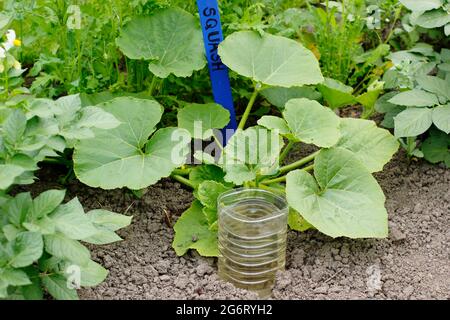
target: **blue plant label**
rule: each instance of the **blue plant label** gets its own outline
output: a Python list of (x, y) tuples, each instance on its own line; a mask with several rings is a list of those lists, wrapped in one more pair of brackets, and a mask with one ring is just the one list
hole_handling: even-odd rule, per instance
[(217, 0), (197, 0), (198, 9), (202, 28), (205, 50), (208, 63), (214, 100), (217, 103), (221, 105), (230, 112), (230, 122), (223, 130), (225, 140), (229, 139), (230, 135), (225, 133), (236, 130), (237, 126), (232, 94), (228, 72), (228, 68), (222, 63), (217, 50), (219, 45), (223, 40), (223, 36), (219, 10)]

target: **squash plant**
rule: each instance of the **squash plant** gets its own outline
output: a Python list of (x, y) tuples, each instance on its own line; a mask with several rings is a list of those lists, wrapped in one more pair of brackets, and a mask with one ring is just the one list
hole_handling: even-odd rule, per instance
[[(245, 31), (231, 34), (220, 44), (218, 52), (224, 64), (236, 73), (251, 80), (253, 92), (236, 131), (224, 148), (219, 129), (224, 127), (229, 119), (228, 111), (215, 103), (205, 104), (186, 103), (178, 114), (178, 127), (156, 129), (163, 113), (163, 108), (157, 101), (126, 97), (114, 99), (95, 106), (115, 116), (121, 125), (111, 129), (93, 128), (94, 136), (76, 143), (74, 154), (74, 169), (78, 178), (87, 185), (109, 189), (123, 187), (138, 190), (153, 184), (163, 177), (170, 177), (194, 189), (195, 202), (177, 221), (173, 246), (177, 254), (182, 255), (189, 249), (195, 249), (204, 256), (217, 256), (217, 220), (216, 201), (219, 194), (231, 188), (242, 186), (254, 186), (285, 194), (291, 208), (289, 223), (293, 229), (304, 230), (313, 227), (330, 236), (365, 237), (385, 237), (387, 233), (387, 215), (384, 205), (384, 194), (371, 173), (381, 170), (398, 148), (398, 142), (387, 130), (378, 128), (373, 121), (353, 119), (341, 119), (330, 109), (311, 99), (317, 99), (318, 92), (310, 87), (325, 82), (314, 54), (296, 41), (279, 36)], [(130, 58), (147, 60), (156, 80), (171, 75), (185, 77), (204, 66), (204, 58), (197, 48), (201, 46), (201, 32), (191, 16), (177, 9), (165, 9), (149, 17), (141, 17), (125, 26), (116, 44)], [(281, 105), (282, 117), (266, 115), (260, 118), (257, 126), (245, 127), (260, 94), (273, 96)], [(319, 149), (310, 155), (286, 165), (281, 165), (291, 148), (300, 142), (316, 145)], [(197, 141), (211, 141), (215, 142), (202, 150), (196, 147), (190, 148), (192, 137)], [(186, 162), (193, 157), (203, 164), (189, 167)], [(177, 30), (182, 30), (187, 35), (180, 39)], [(301, 96), (291, 95), (292, 88)]]
[[(387, 237), (387, 213), (384, 205), (385, 197), (372, 173), (380, 171), (398, 149), (399, 144), (387, 130), (378, 128), (373, 121), (357, 119), (341, 119), (332, 111), (316, 101), (305, 98), (296, 98), (286, 101), (281, 117), (264, 116), (259, 119), (256, 126), (245, 128), (248, 117), (259, 93), (271, 87), (286, 87), (316, 84), (323, 81), (317, 62), (310, 52), (294, 41), (279, 37), (248, 32), (238, 32), (226, 38), (219, 48), (219, 54), (228, 67), (242, 76), (252, 79), (254, 86), (254, 93), (244, 113), (237, 132), (233, 135), (226, 146), (220, 150), (221, 157), (217, 160), (205, 153), (195, 154), (205, 164), (179, 172), (186, 177), (178, 180), (194, 188), (195, 202), (179, 219), (174, 227), (176, 233), (172, 246), (180, 256), (190, 249), (196, 249), (201, 255), (214, 256), (218, 255), (217, 240), (217, 198), (220, 193), (238, 186), (258, 187), (286, 195), (290, 207), (289, 224), (292, 229), (302, 231), (313, 227), (332, 237), (346, 236), (352, 238)], [(291, 148), (300, 142), (315, 145), (319, 150), (303, 158), (285, 165), (281, 165)], [(186, 119), (195, 119), (194, 111), (188, 116), (188, 110), (179, 116), (179, 126), (186, 126)], [(206, 106), (201, 110), (196, 111), (197, 116), (201, 112), (203, 118), (212, 117), (216, 112)]]

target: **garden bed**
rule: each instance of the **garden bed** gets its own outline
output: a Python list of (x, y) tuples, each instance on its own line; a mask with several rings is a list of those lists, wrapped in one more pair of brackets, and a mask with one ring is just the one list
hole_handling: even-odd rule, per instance
[[(420, 162), (407, 165), (404, 155), (399, 154), (376, 176), (387, 196), (386, 204), (389, 215), (389, 238), (381, 240), (366, 240), (332, 239), (314, 231), (302, 233), (292, 231), (288, 233), (287, 270), (279, 276), (273, 295), (277, 299), (353, 299), (364, 298), (387, 299), (450, 299), (449, 233), (450, 227), (450, 170)], [(167, 179), (150, 188), (141, 199), (136, 199), (130, 192), (123, 190), (106, 191), (87, 187), (77, 182), (68, 185), (67, 199), (77, 195), (87, 209), (101, 207), (134, 216), (132, 226), (119, 232), (125, 241), (110, 245), (98, 247), (92, 246), (93, 259), (105, 266), (111, 272), (105, 282), (97, 287), (79, 291), (81, 299), (205, 299), (256, 298), (254, 294), (218, 280), (216, 258), (202, 258), (192, 251), (184, 257), (177, 257), (171, 246), (174, 231), (168, 224), (173, 224), (181, 213), (188, 208), (192, 199), (190, 191)], [(37, 192), (59, 186), (55, 183), (57, 174), (52, 167), (53, 175), (46, 169), (41, 171), (42, 180), (32, 186), (32, 192)]]

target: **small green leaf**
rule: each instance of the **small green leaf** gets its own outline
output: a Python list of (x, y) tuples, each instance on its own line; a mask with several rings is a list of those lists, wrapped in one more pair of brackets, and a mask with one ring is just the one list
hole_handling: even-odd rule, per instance
[(49, 190), (42, 193), (33, 200), (33, 216), (36, 220), (50, 213), (54, 210), (61, 204), (64, 199), (65, 195), (65, 190)]
[(285, 120), (279, 117), (273, 116), (263, 116), (257, 121), (258, 125), (262, 126), (270, 130), (277, 130), (279, 134), (284, 135), (289, 134), (290, 130)]
[(124, 26), (116, 42), (121, 51), (129, 58), (138, 60), (144, 59), (149, 61), (149, 70), (159, 78), (167, 78), (171, 73), (178, 77), (187, 77), (192, 75), (193, 71), (202, 69), (206, 63), (202, 38), (202, 33), (196, 18), (189, 13), (179, 8), (168, 8), (157, 12), (150, 16), (143, 16), (134, 18)]
[(204, 181), (210, 180), (218, 182), (222, 184), (226, 184), (224, 178), (225, 174), (221, 168), (215, 165), (208, 164), (208, 165), (197, 166), (192, 168), (189, 174), (189, 180), (193, 183), (196, 188)]
[(33, 232), (22, 232), (12, 241), (8, 243), (8, 251), (10, 252), (9, 265), (15, 268), (20, 268), (28, 266), (39, 259), (42, 255), (43, 251), (43, 242), (42, 237), (39, 233)]
[(395, 137), (414, 137), (419, 135), (427, 131), (431, 127), (432, 123), (432, 118), (433, 110), (428, 108), (407, 108), (407, 109), (398, 114), (394, 119), (395, 127)]
[(265, 33), (261, 36), (259, 33), (251, 31), (240, 31), (232, 34), (225, 39), (219, 46), (219, 54), (224, 64), (234, 71), (243, 76), (248, 77), (256, 82), (260, 82), (267, 85), (285, 87), (299, 86), (319, 83), (323, 81), (323, 77), (320, 70), (319, 64), (313, 53), (294, 40)]
[(202, 210), (202, 204), (198, 201), (194, 201), (189, 209), (183, 213), (174, 226), (175, 234), (174, 240), (172, 246), (178, 256), (184, 255), (189, 249), (196, 249), (201, 256), (218, 256), (217, 232), (211, 231), (207, 220)]
[(318, 100), (321, 98), (321, 94), (311, 87), (304, 86), (302, 87), (293, 87), (289, 88), (277, 87), (269, 87), (264, 89), (259, 92), (267, 101), (281, 110), (283, 110), (287, 102), (292, 99), (299, 98), (305, 98), (311, 100)]
[(315, 161), (314, 174), (315, 178), (304, 170), (297, 170), (290, 172), (287, 176), (286, 192), (289, 205), (294, 209), (302, 214), (305, 219), (321, 232), (332, 237), (346, 236), (352, 238), (379, 238), (386, 237), (388, 232), (387, 215), (384, 205), (385, 198), (381, 188), (371, 174), (352, 152), (341, 148), (334, 148), (326, 150), (321, 150)]
[(90, 259), (90, 253), (88, 249), (76, 240), (72, 240), (60, 233), (57, 233), (53, 235), (48, 235), (44, 236), (45, 250), (50, 254), (54, 256), (59, 258), (68, 260), (80, 266), (86, 266)]
[(321, 105), (318, 102), (302, 98), (290, 100), (286, 105), (283, 115), (289, 126), (295, 138), (305, 143), (311, 143), (321, 147), (330, 147), (336, 144), (340, 137), (340, 132), (339, 127), (340, 123), (340, 119), (332, 110)]
[(448, 134), (450, 133), (450, 104), (448, 104), (443, 106), (439, 106), (433, 109), (433, 115), (432, 113), (433, 122), (436, 126), (438, 128)]
[(243, 164), (235, 163), (237, 164), (229, 164), (225, 166), (225, 168), (226, 174), (224, 178), (226, 182), (232, 183), (238, 186), (244, 184), (245, 182), (252, 181), (256, 178), (256, 172), (248, 167), (247, 165)]
[(128, 216), (111, 212), (107, 210), (101, 209), (95, 209), (97, 210), (92, 210), (87, 213), (87, 216), (92, 223), (97, 226), (101, 226), (108, 229), (112, 231), (116, 231), (123, 228), (128, 226), (131, 224), (132, 216)]
[(217, 209), (217, 199), (222, 193), (227, 191), (231, 189), (231, 187), (228, 187), (220, 183), (213, 181), (203, 181), (198, 187), (196, 194), (196, 198), (206, 207), (212, 209)]
[[(238, 130), (230, 139), (224, 150), (224, 154), (222, 159), (225, 164), (227, 173), (228, 174), (229, 165), (238, 164), (248, 164), (252, 166), (253, 170), (259, 174), (267, 174), (266, 171), (278, 166), (278, 160), (281, 149), (283, 148), (284, 142), (282, 138), (278, 133), (259, 127), (251, 127), (245, 130)], [(224, 179), (228, 182), (227, 178)]]
[(307, 222), (298, 212), (291, 208), (290, 207), (288, 218), (288, 224), (291, 229), (294, 230), (302, 232), (314, 228), (314, 226)]
[(345, 85), (337, 80), (329, 78), (325, 78), (324, 82), (318, 85), (318, 89), (321, 93), (328, 106), (333, 109), (339, 108), (345, 106), (350, 105), (356, 102), (355, 98), (352, 94), (353, 88)]
[(48, 275), (42, 278), (42, 281), (44, 286), (50, 294), (53, 297), (58, 300), (79, 300), (78, 295), (76, 290), (69, 288), (69, 284), (67, 279), (61, 275), (55, 274), (53, 275)]
[(392, 136), (389, 131), (377, 127), (375, 122), (367, 120), (347, 118), (341, 119), (341, 138), (336, 146), (341, 147), (353, 152), (356, 156), (366, 167), (371, 172), (377, 172), (382, 170), (384, 165), (388, 162), (399, 148), (399, 144), (396, 138)]
[(220, 129), (226, 126), (230, 119), (230, 112), (216, 103), (210, 103), (208, 104), (191, 104), (186, 106), (178, 112), (177, 118), (178, 118), (178, 127), (188, 130), (192, 137), (196, 139), (207, 139), (213, 135), (212, 129)]
[(16, 109), (7, 118), (2, 125), (3, 131), (3, 135), (6, 142), (11, 145), (14, 146), (19, 143), (23, 136), (27, 125), (27, 120), (25, 115), (21, 110)]
[(405, 91), (398, 94), (391, 98), (389, 102), (393, 104), (412, 107), (419, 107), (434, 106), (439, 104), (438, 98), (434, 94), (418, 89), (412, 89), (414, 90)]

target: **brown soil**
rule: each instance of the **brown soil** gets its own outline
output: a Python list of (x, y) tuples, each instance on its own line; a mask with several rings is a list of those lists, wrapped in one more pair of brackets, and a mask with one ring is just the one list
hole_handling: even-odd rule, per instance
[[(403, 154), (398, 156), (376, 176), (387, 196), (386, 206), (389, 213), (390, 234), (388, 239), (378, 240), (363, 240), (333, 239), (314, 231), (299, 233), (292, 231), (288, 233), (287, 270), (279, 275), (273, 293), (274, 299), (450, 299), (450, 170), (424, 163), (406, 164)], [(163, 181), (149, 189), (142, 199), (137, 199), (125, 190), (104, 191), (87, 187), (75, 182), (68, 185), (68, 199), (77, 195), (87, 210), (101, 207), (134, 216), (132, 226), (120, 232), (125, 241), (102, 247), (92, 247), (93, 258), (111, 271), (106, 281), (98, 287), (79, 290), (82, 299), (253, 299), (255, 295), (218, 280), (216, 260), (201, 258), (193, 251), (182, 257), (177, 257), (171, 247), (174, 232), (169, 225), (189, 206), (192, 199), (191, 193), (177, 183)], [(59, 186), (55, 181), (42, 181), (32, 185), (32, 192)], [(55, 176), (42, 169), (42, 177)]]

